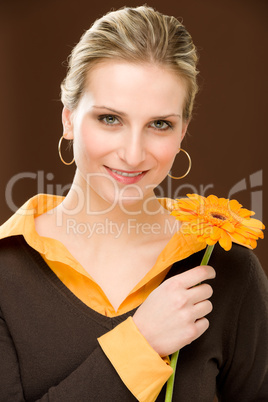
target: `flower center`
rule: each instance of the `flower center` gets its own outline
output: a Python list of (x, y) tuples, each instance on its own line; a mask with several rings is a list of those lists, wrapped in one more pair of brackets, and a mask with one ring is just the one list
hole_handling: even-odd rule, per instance
[(228, 219), (224, 216), (218, 213), (211, 213), (211, 216), (214, 218), (222, 220), (223, 221)]

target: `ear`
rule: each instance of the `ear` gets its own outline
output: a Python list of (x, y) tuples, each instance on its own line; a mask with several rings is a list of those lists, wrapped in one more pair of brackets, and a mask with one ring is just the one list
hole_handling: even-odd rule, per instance
[[(183, 123), (180, 142), (181, 143), (187, 131), (189, 123), (189, 121), (187, 121), (183, 122)], [(177, 153), (179, 153), (180, 149), (179, 149)]]
[(187, 131), (189, 123), (189, 121), (185, 121), (184, 123), (183, 121), (182, 132), (181, 137), (181, 141), (182, 141)]
[(73, 112), (68, 109), (64, 106), (62, 112), (62, 117), (63, 131), (63, 135), (65, 139), (69, 139), (70, 140), (74, 138), (73, 133)]

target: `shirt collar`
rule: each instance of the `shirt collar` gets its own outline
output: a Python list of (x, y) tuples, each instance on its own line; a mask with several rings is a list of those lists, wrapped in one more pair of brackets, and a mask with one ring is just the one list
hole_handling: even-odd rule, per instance
[[(58, 261), (71, 266), (80, 273), (87, 276), (90, 276), (60, 241), (50, 238), (39, 236), (35, 229), (34, 218), (54, 208), (64, 200), (64, 197), (46, 194), (38, 194), (30, 199), (9, 219), (0, 227), (0, 239), (11, 236), (19, 235), (23, 235), (27, 243), (47, 259), (53, 261)], [(175, 262), (186, 258), (192, 254), (205, 248), (207, 244), (198, 242), (196, 236), (192, 235), (184, 235), (180, 232), (176, 232), (159, 255), (153, 268), (147, 274), (139, 284), (139, 287), (146, 283), (171, 265)], [(174, 200), (167, 198), (162, 198), (158, 200), (164, 208), (170, 211), (174, 208)]]

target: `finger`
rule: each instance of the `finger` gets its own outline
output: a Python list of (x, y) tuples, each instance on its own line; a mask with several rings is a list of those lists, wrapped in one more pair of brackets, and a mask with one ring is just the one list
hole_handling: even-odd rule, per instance
[(210, 266), (200, 266), (193, 268), (181, 274), (178, 274), (176, 278), (179, 284), (188, 289), (206, 280), (215, 278), (216, 274), (215, 270)]
[(189, 298), (189, 301), (194, 304), (198, 303), (211, 297), (213, 293), (213, 289), (212, 288), (209, 284), (204, 283), (197, 286), (191, 288), (187, 290)]
[(202, 318), (208, 314), (212, 312), (213, 307), (212, 303), (208, 300), (205, 300), (201, 302), (196, 304), (193, 306), (194, 316), (196, 320)]
[(194, 338), (196, 339), (204, 333), (209, 327), (209, 322), (207, 318), (203, 317), (203, 318), (197, 320), (195, 323), (196, 328), (196, 332), (197, 336)]

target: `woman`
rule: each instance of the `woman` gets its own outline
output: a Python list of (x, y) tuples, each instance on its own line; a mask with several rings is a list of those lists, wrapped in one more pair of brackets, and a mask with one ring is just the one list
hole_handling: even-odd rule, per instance
[(77, 167), (72, 186), (66, 198), (44, 195), (39, 195), (30, 200), (1, 227), (0, 257), (1, 271), (1, 324), (0, 401), (164, 401), (165, 384), (172, 372), (168, 356), (181, 348), (174, 394), (175, 401), (212, 401), (216, 391), (222, 401), (259, 401), (268, 399), (268, 356), (264, 346), (267, 339), (267, 281), (255, 257), (245, 248), (236, 245), (227, 255), (219, 249), (215, 250), (211, 261), (217, 272), (211, 266), (199, 267), (205, 244), (197, 242), (194, 235), (182, 236), (174, 217), (170, 215), (173, 200), (156, 200), (153, 190), (168, 174), (179, 151), (190, 120), (197, 87), (196, 52), (190, 36), (181, 23), (172, 17), (165, 16), (148, 7), (137, 7), (111, 12), (96, 22), (83, 36), (72, 52), (68, 74), (62, 85), (63, 120), (64, 139), (73, 140), (74, 159)]

